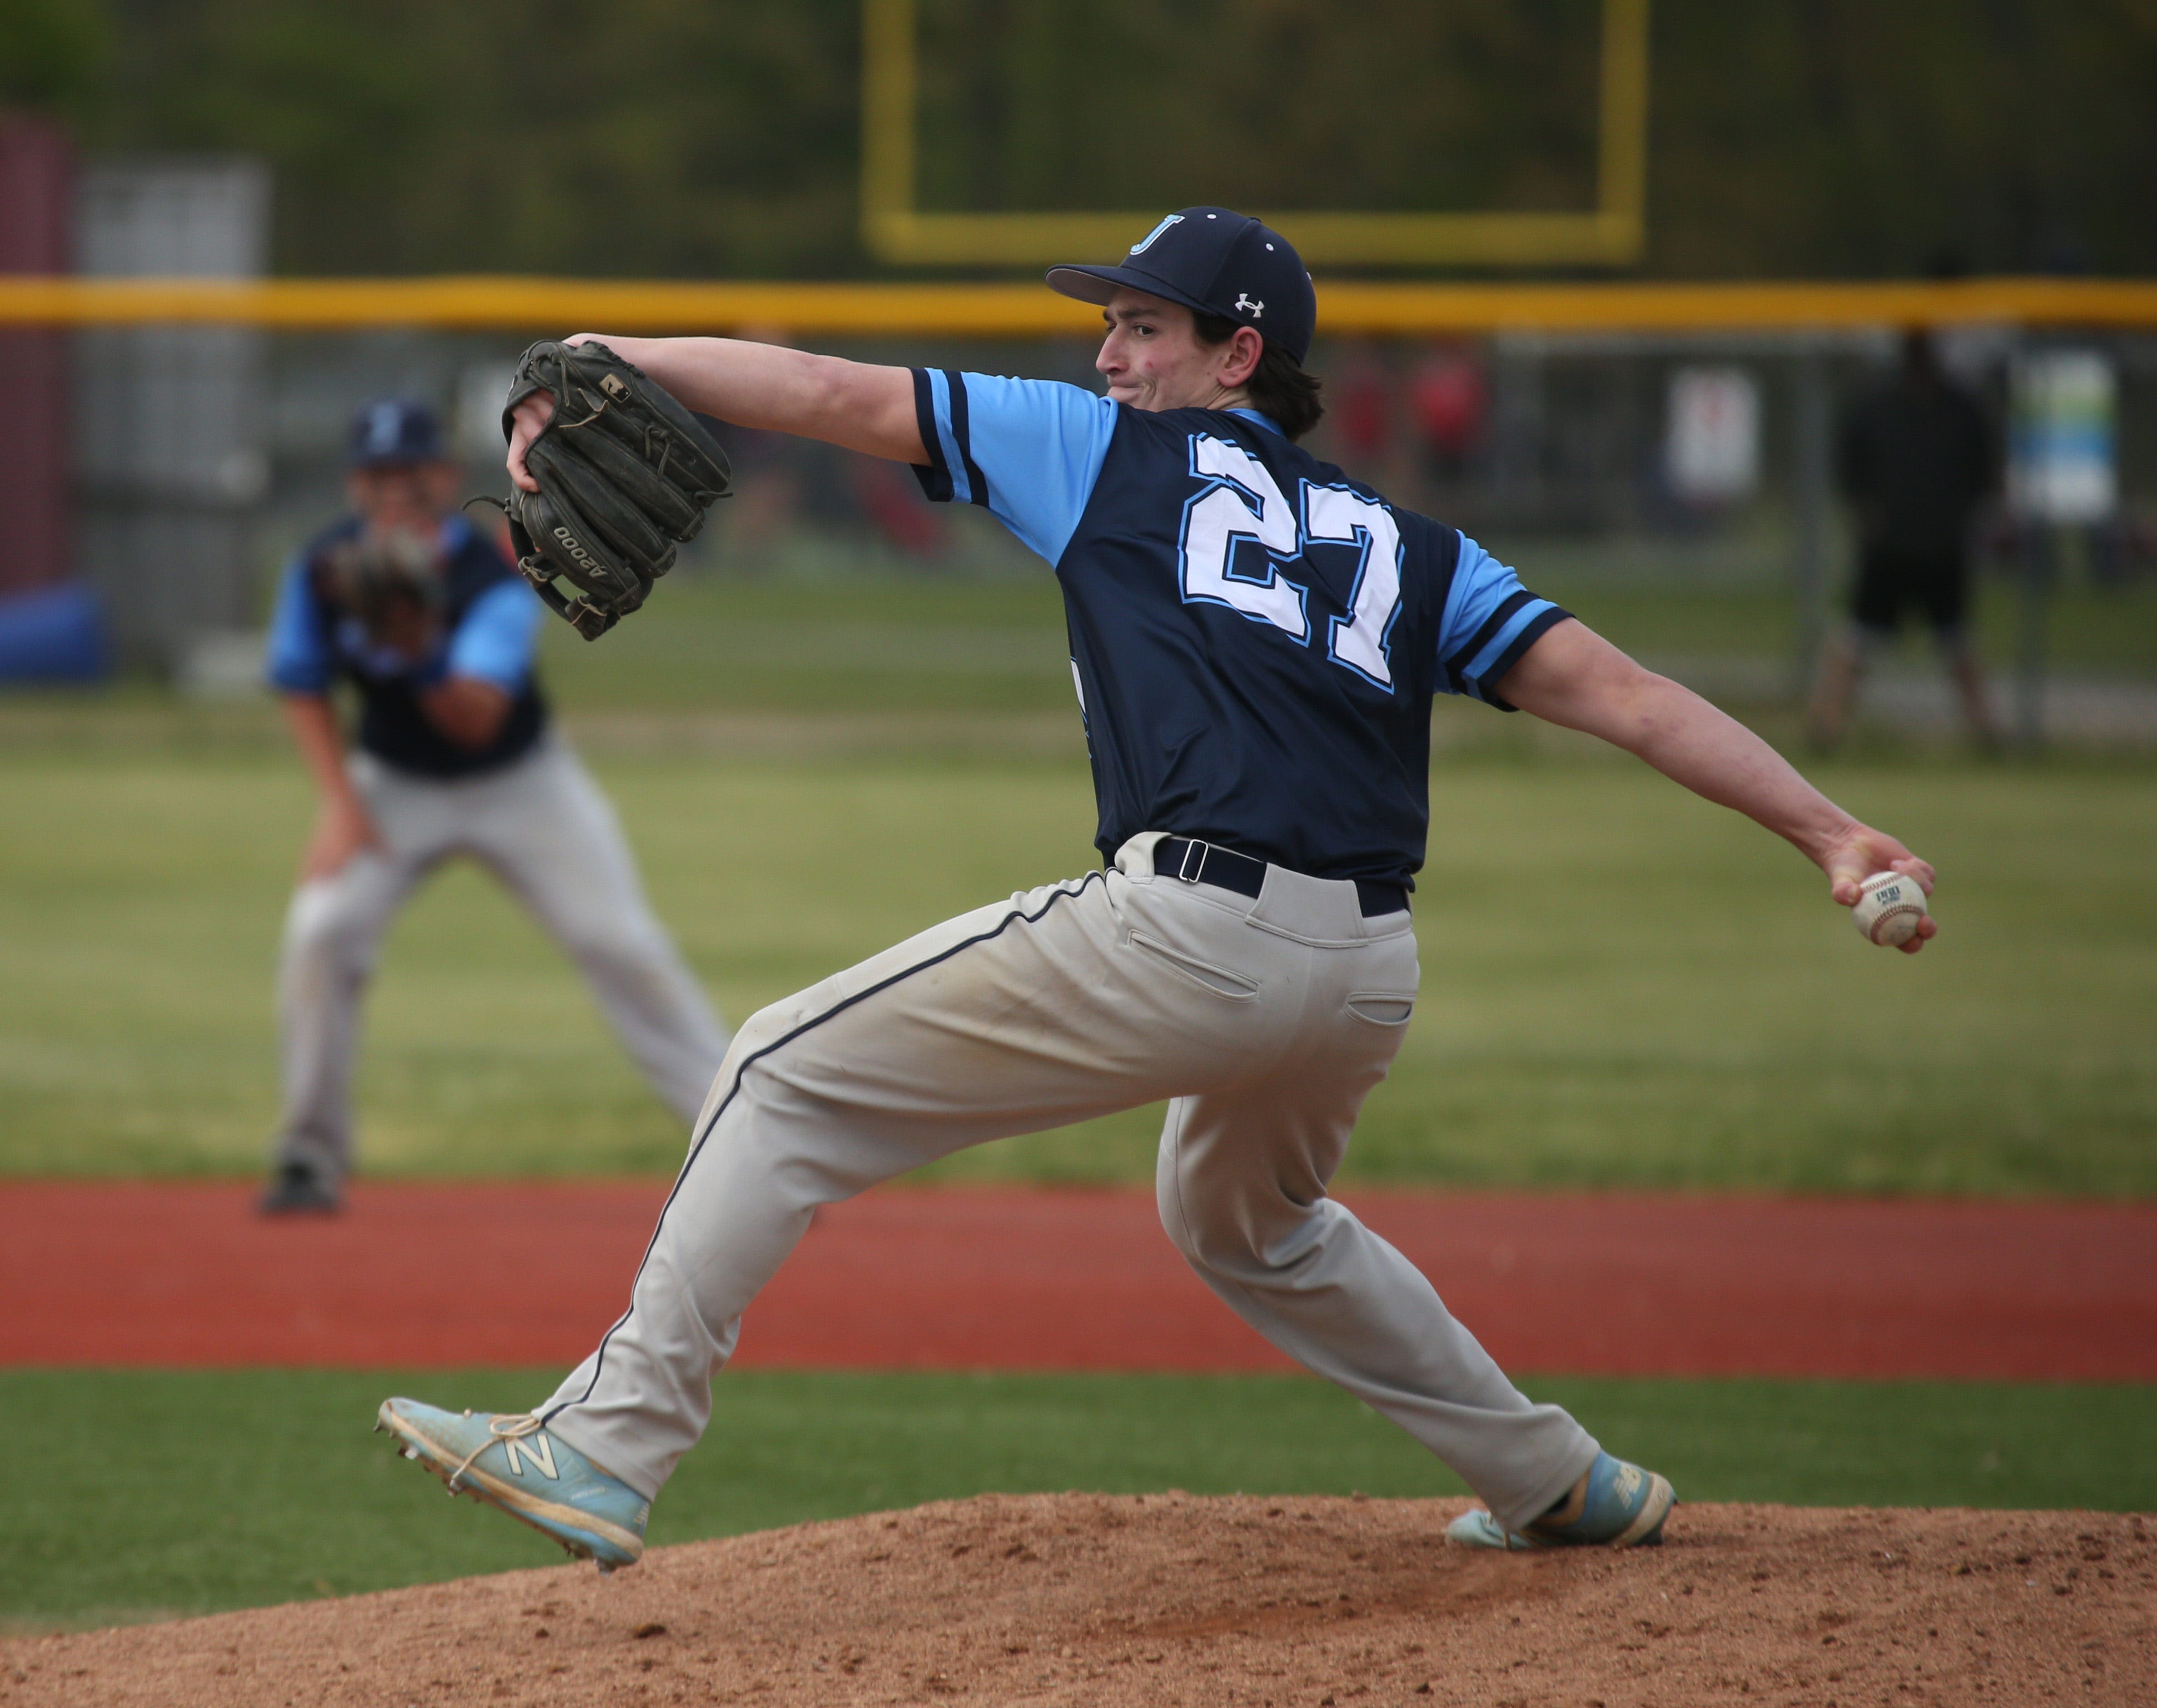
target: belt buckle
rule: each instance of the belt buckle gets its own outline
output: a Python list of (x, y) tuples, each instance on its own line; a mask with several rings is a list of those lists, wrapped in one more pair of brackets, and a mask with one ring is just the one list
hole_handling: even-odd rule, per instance
[[(1186, 839), (1186, 847), (1175, 875), (1179, 881), (1192, 884), (1201, 882), (1210, 846), (1196, 839)], [(1194, 853), (1196, 857), (1196, 870), (1192, 869)]]

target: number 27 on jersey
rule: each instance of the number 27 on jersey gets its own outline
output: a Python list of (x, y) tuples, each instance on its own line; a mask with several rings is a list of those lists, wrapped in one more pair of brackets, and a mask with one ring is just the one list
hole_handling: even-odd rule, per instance
[[(1178, 550), (1181, 592), (1185, 601), (1225, 604), (1251, 620), (1269, 624), (1302, 645), (1311, 640), (1307, 587), (1280, 574), (1280, 564), (1300, 558), (1310, 543), (1328, 543), (1356, 547), (1359, 555), (1347, 615), (1329, 619), (1326, 646), (1329, 659), (1382, 688), (1393, 687), (1387, 638), (1401, 607), (1400, 539), (1397, 523), (1386, 506), (1349, 488), (1299, 481), (1300, 504), (1291, 506), (1266, 466), (1235, 443), (1199, 433), (1190, 439), (1192, 474), (1207, 485), (1186, 504)], [(1266, 553), (1259, 574), (1237, 570), (1236, 547), (1245, 540), (1257, 542)]]

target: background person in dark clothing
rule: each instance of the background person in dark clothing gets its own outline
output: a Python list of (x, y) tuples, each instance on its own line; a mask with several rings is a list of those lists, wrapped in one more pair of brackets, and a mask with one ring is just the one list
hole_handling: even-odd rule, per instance
[(1987, 748), (1997, 743), (1979, 665), (1967, 627), (1973, 527), (1977, 513), (2000, 486), (2000, 458), (1997, 434), (1979, 399), (1943, 372), (1930, 335), (1916, 328), (1906, 332), (1897, 372), (1862, 397), (1844, 422), (1839, 455), (1840, 483), (1857, 512), (1861, 550), (1848, 629), (1827, 640), (1809, 715), (1814, 742), (1829, 745), (1841, 738), (1859, 680), (1873, 652), (1893, 640), (1905, 613), (1915, 610), (1933, 629), (1973, 737)]

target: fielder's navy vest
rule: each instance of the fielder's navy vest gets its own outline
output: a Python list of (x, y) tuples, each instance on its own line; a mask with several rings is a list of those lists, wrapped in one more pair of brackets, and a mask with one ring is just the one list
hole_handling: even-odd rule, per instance
[[(534, 671), (527, 674), (494, 740), (481, 749), (471, 749), (450, 740), (425, 715), (410, 672), (378, 672), (345, 645), (341, 631), (348, 614), (333, 595), (327, 577), (316, 570), (327, 548), (356, 535), (363, 524), (349, 517), (311, 541), (306, 551), (324, 650), (360, 693), (361, 708), (356, 739), (358, 747), (399, 770), (440, 779), (462, 777), (498, 769), (524, 755), (547, 728), (548, 710)], [(469, 530), (445, 568), (444, 634), (452, 634), (471, 604), (486, 591), (518, 574), (477, 530)]]

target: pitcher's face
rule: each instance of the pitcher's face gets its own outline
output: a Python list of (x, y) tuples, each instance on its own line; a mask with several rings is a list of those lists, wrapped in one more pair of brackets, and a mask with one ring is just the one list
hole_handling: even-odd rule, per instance
[(1181, 408), (1214, 406), (1222, 395), (1243, 385), (1255, 363), (1256, 334), (1209, 347), (1197, 338), (1192, 312), (1182, 306), (1133, 290), (1120, 289), (1103, 311), (1107, 330), (1094, 365), (1106, 381), (1109, 397), (1137, 409), (1156, 412)]

